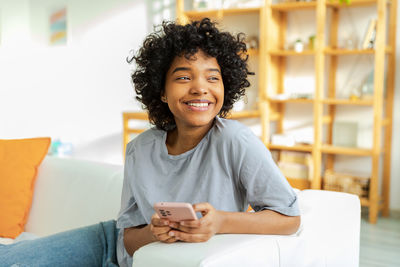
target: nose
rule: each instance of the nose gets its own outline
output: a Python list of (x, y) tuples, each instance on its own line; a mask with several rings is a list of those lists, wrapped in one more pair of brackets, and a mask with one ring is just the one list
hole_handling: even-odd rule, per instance
[(196, 95), (200, 95), (207, 94), (208, 92), (208, 84), (206, 79), (202, 78), (197, 78), (192, 81), (190, 90), (190, 94)]

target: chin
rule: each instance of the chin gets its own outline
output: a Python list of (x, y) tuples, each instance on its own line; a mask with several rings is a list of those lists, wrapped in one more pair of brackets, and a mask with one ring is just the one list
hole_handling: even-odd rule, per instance
[(195, 121), (192, 121), (188, 122), (188, 126), (189, 125), (192, 127), (203, 127), (208, 125), (213, 122), (213, 121), (215, 117), (211, 117), (213, 118), (204, 119), (200, 119)]

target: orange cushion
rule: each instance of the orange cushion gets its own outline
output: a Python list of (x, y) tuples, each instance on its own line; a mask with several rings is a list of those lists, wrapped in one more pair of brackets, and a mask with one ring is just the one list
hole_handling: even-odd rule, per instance
[(51, 140), (50, 138), (34, 138), (32, 139), (6, 140), (0, 140), (0, 231), (0, 237), (15, 238), (22, 232), (27, 221), (32, 201), (35, 180), (37, 175), (37, 169), (47, 153)]

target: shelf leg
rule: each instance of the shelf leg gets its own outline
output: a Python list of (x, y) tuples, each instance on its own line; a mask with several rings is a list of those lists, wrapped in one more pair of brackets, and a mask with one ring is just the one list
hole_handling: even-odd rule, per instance
[(377, 219), (379, 210), (379, 206), (377, 202), (375, 201), (370, 201), (369, 208), (369, 223), (374, 224), (378, 223), (377, 222)]
[(380, 156), (379, 153), (375, 153), (372, 157), (372, 169), (370, 181), (369, 204), (369, 222), (372, 224), (376, 224), (379, 211), (379, 207), (380, 201), (378, 190), (379, 170), (379, 160)]

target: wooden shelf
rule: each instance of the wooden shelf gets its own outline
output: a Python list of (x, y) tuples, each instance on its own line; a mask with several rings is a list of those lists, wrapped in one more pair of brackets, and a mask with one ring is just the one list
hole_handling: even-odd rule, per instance
[(185, 11), (184, 14), (188, 17), (192, 18), (211, 17), (216, 17), (226, 15), (238, 15), (255, 13), (259, 13), (261, 9), (261, 7), (255, 7), (253, 8), (240, 8), (220, 9), (200, 10), (195, 10)]
[(295, 178), (286, 177), (286, 178), (291, 186), (298, 189), (302, 190), (311, 188), (311, 184), (309, 180), (305, 179), (301, 179)]
[(184, 13), (187, 17), (192, 18), (212, 17), (218, 17), (221, 13), (223, 11), (219, 10), (192, 10), (190, 11), (185, 11)]
[(343, 147), (337, 147), (332, 145), (324, 144), (321, 148), (321, 152), (329, 154), (339, 154), (344, 155), (363, 156), (371, 156), (372, 154), (372, 149), (355, 148)]
[[(325, 6), (338, 9), (341, 8), (348, 8), (364, 6), (372, 6), (377, 5), (377, 1), (375, 0), (352, 0), (351, 3), (352, 4), (340, 4), (337, 0), (333, 2), (327, 1)], [(387, 4), (389, 5), (392, 3), (389, 1), (387, 1)]]
[(273, 56), (298, 56), (311, 55), (315, 55), (315, 51), (313, 50), (305, 50), (301, 52), (297, 52), (293, 50), (271, 50), (270, 52), (269, 50), (269, 54)]
[(253, 8), (238, 8), (222, 9), (223, 14), (226, 15), (239, 15), (252, 13), (256, 13), (260, 12), (261, 8), (262, 7), (255, 7)]
[(273, 103), (313, 103), (314, 101), (314, 99), (276, 99), (270, 98), (269, 101)]
[[(322, 117), (322, 123), (324, 124), (328, 124), (333, 123), (332, 117), (328, 115), (326, 115)], [(381, 121), (381, 126), (384, 127), (385, 127), (391, 124), (391, 120), (388, 118), (383, 118)]]
[(247, 54), (250, 56), (254, 56), (259, 54), (259, 50), (257, 49), (249, 49), (248, 51), (247, 49)]
[(148, 116), (147, 112), (123, 112), (123, 119), (126, 120), (134, 119), (139, 120), (148, 120)]
[[(333, 56), (338, 55), (361, 55), (365, 54), (366, 55), (371, 54), (369, 55), (374, 55), (376, 51), (375, 49), (352, 49), (354, 50), (348, 49), (336, 49), (327, 47), (324, 51), (326, 55), (329, 55)], [(386, 47), (385, 49), (385, 53), (388, 53), (386, 54), (392, 53), (393, 49), (390, 47)]]
[(350, 55), (369, 54), (374, 54), (376, 50), (372, 49), (356, 49), (352, 50), (348, 49), (338, 49), (326, 48), (325, 50), (325, 54), (330, 55)]
[(323, 98), (322, 103), (332, 105), (349, 105), (368, 106), (372, 106), (373, 104), (373, 100), (365, 100), (361, 99), (357, 100), (343, 99), (324, 99)]
[(295, 151), (312, 152), (312, 145), (300, 145), (290, 146), (286, 146), (270, 144), (269, 143), (268, 148), (271, 150), (282, 150)]
[(317, 5), (317, 3), (316, 1), (312, 1), (310, 2), (293, 2), (281, 3), (273, 4), (271, 5), (271, 9), (275, 11), (280, 11), (282, 12), (287, 11), (300, 10), (315, 9)]
[(230, 113), (227, 117), (229, 119), (233, 119), (250, 118), (256, 118), (260, 117), (260, 112), (257, 110), (253, 110), (255, 111), (246, 111), (234, 112)]

